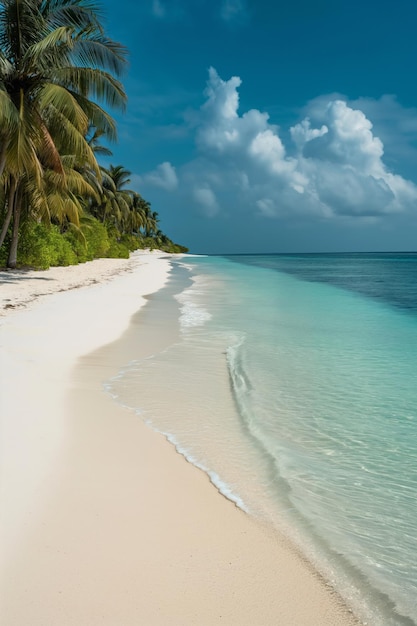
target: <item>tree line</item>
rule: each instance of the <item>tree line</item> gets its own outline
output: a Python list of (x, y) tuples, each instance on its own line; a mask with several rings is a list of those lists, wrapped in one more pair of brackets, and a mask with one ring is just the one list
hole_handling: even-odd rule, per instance
[(123, 110), (126, 105), (126, 94), (120, 78), (127, 64), (127, 48), (105, 35), (100, 8), (93, 0), (0, 0), (0, 264), (12, 268), (23, 265), (42, 267), (73, 264), (101, 256), (127, 257), (130, 251), (142, 247), (159, 248), (174, 252), (183, 252), (188, 250), (172, 242), (159, 228), (159, 216), (140, 194), (128, 189), (130, 172), (121, 166), (102, 167), (98, 161), (99, 156), (112, 153), (101, 144), (101, 140), (115, 141), (117, 136), (116, 123), (106, 109)]

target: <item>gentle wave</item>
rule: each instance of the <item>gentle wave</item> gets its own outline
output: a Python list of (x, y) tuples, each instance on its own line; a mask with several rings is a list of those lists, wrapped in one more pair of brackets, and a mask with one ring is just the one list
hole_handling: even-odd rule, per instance
[(207, 309), (200, 306), (195, 302), (196, 295), (204, 288), (204, 277), (200, 276), (193, 279), (193, 285), (189, 288), (176, 295), (175, 298), (180, 304), (180, 326), (182, 331), (184, 332), (189, 328), (191, 328), (204, 325), (212, 316)]
[(155, 431), (163, 435), (174, 447), (176, 451), (182, 456), (192, 465), (204, 472), (208, 477), (210, 481), (220, 494), (233, 503), (239, 508), (248, 514), (249, 510), (243, 500), (238, 494), (234, 493), (230, 486), (225, 482), (221, 478), (218, 474), (207, 467), (191, 454), (189, 450), (181, 444), (173, 434), (159, 429), (151, 419), (148, 419), (144, 422)]
[[(293, 522), (295, 511), (302, 516), (298, 520), (303, 524), (313, 524), (316, 546), (321, 544), (321, 550), (312, 550), (299, 536), (292, 535), (327, 577), (336, 569), (338, 578), (344, 580), (345, 597), (349, 597), (359, 612), (364, 599), (360, 597), (359, 587), (366, 585), (370, 596), (374, 597), (373, 616), (374, 624), (412, 626), (415, 622), (406, 616), (415, 612), (412, 586), (403, 594), (404, 579), (410, 578), (410, 566), (404, 565), (415, 546), (414, 521), (410, 499), (415, 495), (415, 482), (398, 484), (391, 474), (389, 465), (381, 477), (379, 459), (369, 460), (368, 451), (378, 439), (378, 435), (371, 441), (356, 440), (342, 428), (329, 437), (325, 435), (325, 424), (298, 430), (298, 436), (314, 453), (309, 455), (305, 449), (301, 455), (288, 441), (284, 445), (276, 446), (280, 436), (276, 431), (275, 442), (256, 419), (256, 399), (254, 404), (254, 386), (246, 370), (244, 354), (245, 337), (243, 334), (238, 341), (227, 349), (227, 359), (234, 397), (245, 430), (276, 471), (276, 478), (288, 504), (280, 513), (291, 513)], [(391, 490), (399, 502), (399, 494), (406, 499), (406, 508), (396, 517), (385, 515), (387, 493)], [(346, 445), (346, 439), (364, 448), (364, 460), (350, 459), (340, 453)], [(359, 461), (360, 470), (372, 477), (372, 484), (355, 483), (356, 497), (352, 498), (352, 485)], [(356, 515), (372, 492), (373, 510), (371, 517)], [(399, 527), (402, 527), (403, 546), (395, 545), (393, 551), (389, 552), (389, 539), (398, 533)], [(335, 499), (340, 501), (339, 516), (334, 517)], [(323, 403), (327, 404), (335, 399), (323, 397)], [(343, 555), (333, 551), (343, 545)], [(392, 575), (388, 584), (386, 574), (390, 568)], [(396, 588), (396, 604), (390, 597)], [(364, 562), (363, 555), (369, 547), (369, 555)], [(382, 603), (386, 609), (376, 609), (377, 603)], [(328, 467), (328, 457), (332, 457), (333, 463)], [(346, 507), (351, 502), (351, 513)], [(379, 484), (382, 476), (385, 485)], [(372, 610), (368, 606), (365, 615)], [(335, 564), (335, 555), (340, 563)], [(395, 570), (398, 581), (393, 576)], [(321, 464), (320, 457), (326, 460)], [(315, 468), (314, 476), (310, 471)]]

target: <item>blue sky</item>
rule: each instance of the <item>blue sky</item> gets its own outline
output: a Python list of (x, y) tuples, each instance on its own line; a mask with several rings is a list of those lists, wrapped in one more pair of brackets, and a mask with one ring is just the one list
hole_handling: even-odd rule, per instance
[(129, 97), (127, 113), (118, 116), (119, 140), (108, 163), (121, 164), (132, 172), (131, 187), (140, 192), (160, 215), (162, 230), (195, 253), (360, 251), (365, 250), (416, 250), (417, 244), (417, 90), (415, 85), (417, 5), (414, 0), (350, 0), (295, 0), (285, 3), (268, 0), (151, 0), (114, 2), (102, 1), (109, 35), (125, 44), (130, 52), (130, 68), (123, 80)]

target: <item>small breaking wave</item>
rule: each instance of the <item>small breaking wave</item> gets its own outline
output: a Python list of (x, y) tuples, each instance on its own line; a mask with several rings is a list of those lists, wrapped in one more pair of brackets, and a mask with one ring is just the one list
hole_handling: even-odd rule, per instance
[(180, 325), (182, 330), (193, 327), (203, 326), (206, 322), (210, 320), (212, 316), (208, 311), (202, 308), (191, 302), (186, 302), (181, 306)]
[(241, 497), (235, 493), (229, 485), (223, 481), (217, 473), (209, 469), (203, 464), (190, 454), (188, 450), (179, 443), (175, 436), (156, 427), (152, 420), (149, 419), (144, 422), (155, 431), (163, 435), (174, 447), (177, 453), (178, 453), (185, 458), (187, 462), (204, 472), (208, 477), (210, 481), (215, 487), (221, 495), (235, 504), (239, 508), (249, 514), (249, 510)]
[(176, 295), (175, 298), (180, 304), (180, 326), (183, 331), (187, 329), (202, 326), (213, 317), (211, 313), (203, 306), (197, 303), (197, 300), (199, 296), (205, 293), (204, 286), (205, 277), (201, 275), (193, 277), (193, 282), (192, 286), (186, 289), (182, 293)]

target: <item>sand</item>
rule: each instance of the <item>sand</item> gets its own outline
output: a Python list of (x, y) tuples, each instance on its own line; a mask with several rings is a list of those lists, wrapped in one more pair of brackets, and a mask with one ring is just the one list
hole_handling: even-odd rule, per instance
[(0, 622), (6, 626), (208, 626), (214, 624), (262, 626), (329, 626), (358, 624), (336, 594), (286, 540), (237, 508), (214, 488), (205, 474), (187, 462), (164, 437), (148, 428), (136, 414), (116, 404), (103, 389), (103, 382), (112, 377), (138, 353), (145, 356), (155, 350), (155, 338), (137, 347), (125, 339), (133, 314), (146, 304), (145, 296), (159, 290), (169, 278), (169, 256), (155, 253), (136, 253), (128, 260), (99, 260), (81, 266), (26, 273), (0, 272), (0, 325), (1, 493), (1, 549)]

